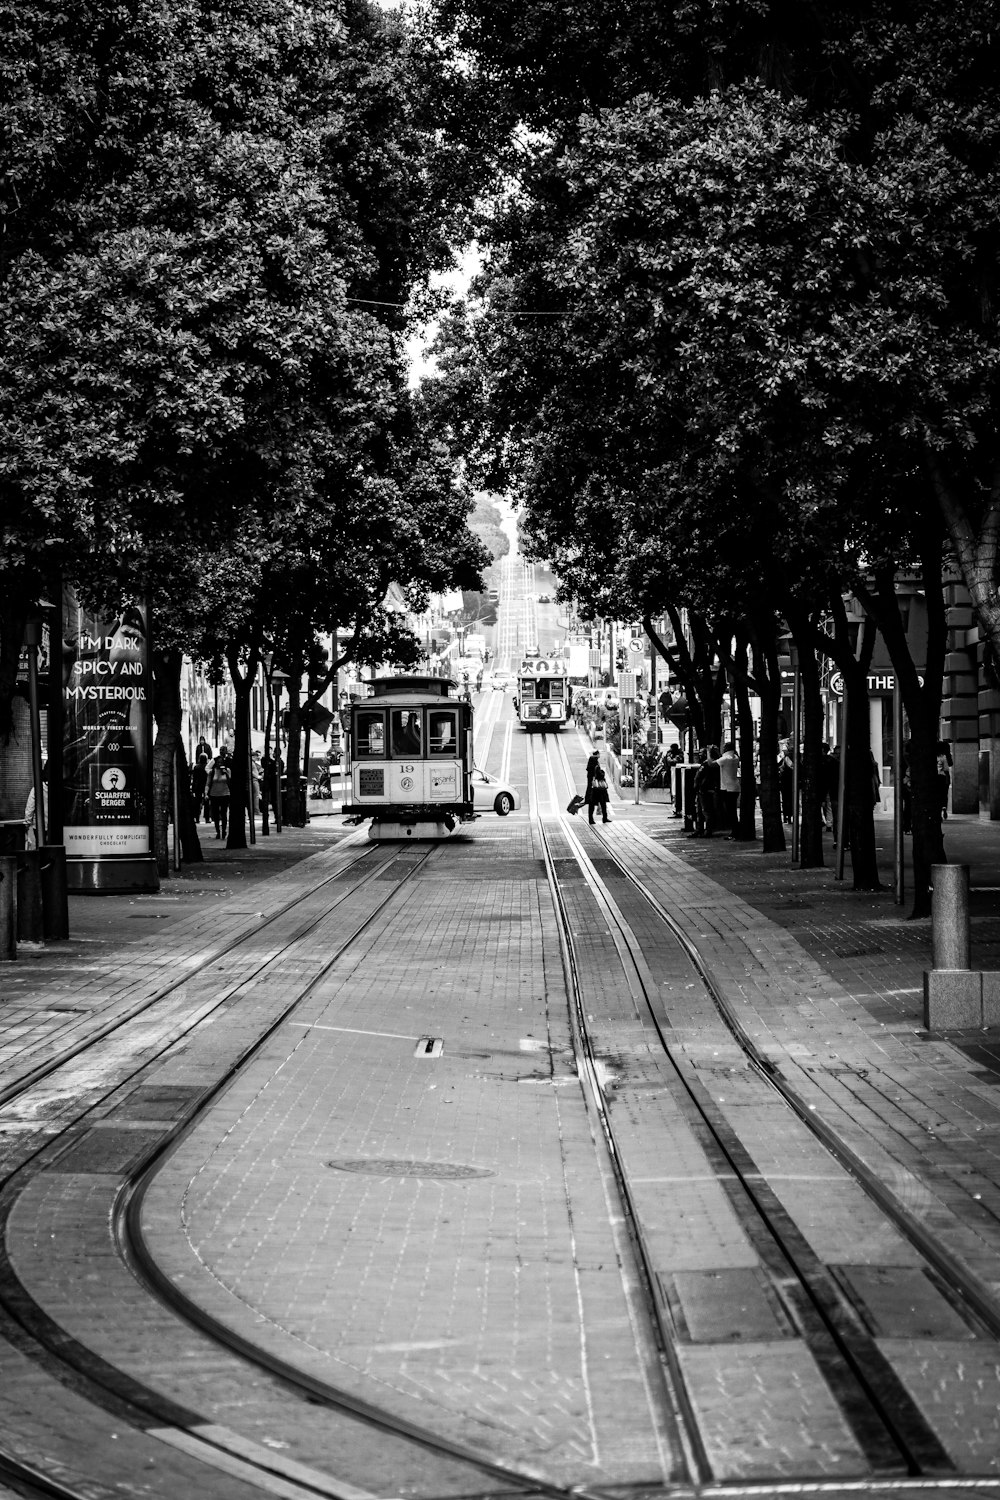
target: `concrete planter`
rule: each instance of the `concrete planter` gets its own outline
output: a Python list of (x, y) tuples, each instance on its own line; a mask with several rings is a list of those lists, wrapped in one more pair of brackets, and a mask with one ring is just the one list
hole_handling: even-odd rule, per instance
[(672, 797), (669, 788), (640, 788), (640, 802), (667, 804), (672, 803)]

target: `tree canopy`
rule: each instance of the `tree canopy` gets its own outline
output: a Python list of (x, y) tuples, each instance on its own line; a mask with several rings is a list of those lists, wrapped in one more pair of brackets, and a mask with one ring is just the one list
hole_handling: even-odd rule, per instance
[[(0, 159), (0, 287), (6, 336), (0, 358), (0, 485), (4, 595), (2, 701), (9, 690), (23, 616), (57, 571), (95, 595), (163, 588), (192, 651), (224, 629), (246, 629), (262, 610), (301, 609), (315, 625), (376, 615), (389, 578), (417, 591), (474, 578), (481, 557), (463, 523), (469, 502), (432, 424), (406, 389), (403, 341), (408, 297), (444, 264), (469, 190), (469, 164), (442, 139), (435, 118), (439, 71), (415, 30), (363, 0), (295, 6), (284, 0), (236, 0), (208, 8), (196, 0), (145, 0), (126, 11), (77, 0), (65, 5), (0, 5), (3, 149)], [(199, 558), (198, 586), (179, 599), (173, 587)]]

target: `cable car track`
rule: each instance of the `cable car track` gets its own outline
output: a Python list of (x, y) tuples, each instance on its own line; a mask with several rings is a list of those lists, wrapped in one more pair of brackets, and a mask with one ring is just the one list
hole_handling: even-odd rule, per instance
[[(210, 946), (202, 958), (179, 977), (157, 988), (134, 1006), (106, 1023), (87, 1030), (77, 1043), (62, 1047), (58, 1059), (50, 1060), (23, 1074), (13, 1083), (0, 1088), (0, 1111), (36, 1084), (41, 1082), (73, 1060), (140, 1016), (183, 986), (190, 983), (194, 976), (225, 957), (252, 937), (277, 922), (304, 899), (300, 893), (253, 926), (222, 943)], [(343, 876), (345, 869), (338, 869), (318, 882), (308, 894), (313, 894)], [(350, 862), (346, 869), (352, 868), (372, 853), (372, 847), (365, 845), (359, 849), (358, 858)], [(340, 842), (338, 849), (360, 844), (361, 834), (351, 834)]]
[[(203, 1420), (198, 1413), (102, 1360), (54, 1323), (21, 1282), (7, 1252), (7, 1224), (23, 1190), (54, 1161), (116, 1095), (154, 1068), (212, 1016), (201, 1013), (155, 1055), (93, 1097), (56, 1134), (45, 1132), (0, 1178), (0, 1224), (5, 1232), (0, 1250), (0, 1337), (95, 1407), (206, 1464), (205, 1474), (220, 1471), (249, 1487), (288, 1497), (324, 1496), (328, 1500), (372, 1500), (368, 1493), (327, 1473), (295, 1463), (283, 1463), (273, 1454)], [(137, 1228), (143, 1193), (161, 1164), (314, 989), (332, 966), (356, 943), (429, 860), (445, 857), (442, 845), (419, 852), (406, 845), (407, 868), (320, 966), (267, 1021), (266, 1025), (217, 1078), (123, 1177), (115, 1192), (111, 1220), (119, 1257), (130, 1273), (165, 1309), (242, 1364), (249, 1361), (276, 1386), (326, 1416), (357, 1424), (422, 1453), (425, 1461), (442, 1464), (449, 1481), (441, 1493), (458, 1493), (465, 1497), (515, 1495), (567, 1500), (568, 1492), (388, 1414), (288, 1365), (200, 1313), (156, 1267)], [(90, 1476), (80, 1483), (19, 1456), (14, 1442), (0, 1430), (0, 1480), (24, 1494), (82, 1500), (121, 1491)], [(166, 987), (112, 1027), (101, 1028), (97, 1046), (164, 997), (261, 930), (260, 924), (206, 957), (199, 970)], [(384, 874), (402, 851), (369, 844), (347, 870), (374, 854), (374, 867), (342, 895), (343, 902)], [(280, 951), (263, 960), (253, 972), (257, 979), (341, 905), (340, 900), (315, 917), (297, 925)], [(59, 1072), (62, 1063), (54, 1062), (5, 1092), (8, 1111)], [(271, 922), (316, 894), (345, 872), (342, 868), (275, 912)], [(468, 1478), (456, 1486), (456, 1470)]]
[[(794, 1312), (802, 1335), (833, 1390), (868, 1466), (858, 1477), (892, 1487), (923, 1481), (955, 1483), (956, 1466), (830, 1271), (810, 1245), (689, 1065), (674, 1054), (642, 951), (625, 910), (595, 866), (589, 838), (599, 847), (599, 856), (658, 919), (685, 956), (761, 1083), (777, 1094), (863, 1188), (900, 1233), (961, 1294), (981, 1332), (997, 1335), (995, 1312), (969, 1285), (955, 1279), (955, 1268), (910, 1221), (856, 1164), (768, 1065), (736, 1022), (696, 949), (675, 920), (616, 851), (613, 829), (582, 836), (562, 810), (571, 785), (565, 748), (555, 736), (533, 741), (529, 759), (530, 800), (558, 913), (581, 1072), (589, 1081), (588, 1094), (607, 1142), (669, 1384), (668, 1405), (680, 1424), (690, 1483), (699, 1487), (712, 1483), (712, 1469), (679, 1363), (671, 1309), (656, 1295), (657, 1273), (629, 1182), (627, 1154), (620, 1145), (608, 1096), (607, 1072), (591, 1037), (573, 929), (553, 848), (553, 839), (564, 840), (582, 873), (597, 912), (608, 927), (631, 998), (658, 1039), (665, 1067), (671, 1069), (672, 1089), (732, 1203), (738, 1191), (746, 1206), (741, 1216), (765, 1270)], [(1000, 1482), (977, 1478), (974, 1482), (996, 1490)]]

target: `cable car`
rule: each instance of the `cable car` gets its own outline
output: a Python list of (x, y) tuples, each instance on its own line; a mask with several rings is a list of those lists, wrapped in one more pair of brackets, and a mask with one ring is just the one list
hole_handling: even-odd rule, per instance
[(371, 697), (351, 704), (347, 752), (347, 782), (343, 812), (351, 822), (360, 823), (371, 817), (370, 838), (378, 840), (447, 837), (459, 823), (475, 817), (472, 784), (473, 756), (473, 712), (471, 702), (450, 696), (456, 685), (451, 680), (433, 676), (400, 676), (375, 680)]
[(568, 719), (571, 705), (572, 691), (568, 681), (565, 661), (559, 658), (531, 657), (527, 656), (521, 661), (518, 673), (517, 710), (520, 723), (524, 729), (560, 730)]

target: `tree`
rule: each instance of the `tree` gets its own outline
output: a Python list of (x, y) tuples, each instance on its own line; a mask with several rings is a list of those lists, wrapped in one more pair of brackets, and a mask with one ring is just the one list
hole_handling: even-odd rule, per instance
[(7, 12), (0, 72), (10, 87), (1, 108), (9, 142), (0, 280), (7, 339), (0, 359), (4, 612), (0, 624), (0, 729), (7, 709), (23, 616), (56, 568), (97, 599), (150, 588), (172, 607), (165, 629), (160, 702), (171, 722), (158, 747), (161, 763), (175, 752), (174, 692), (181, 651), (249, 670), (281, 613), (302, 621), (300, 647), (318, 621), (358, 622), (359, 635), (385, 636), (378, 616), (389, 576), (420, 593), (427, 579), (475, 579), (479, 556), (465, 527), (465, 499), (444, 451), (407, 396), (402, 339), (408, 295), (450, 258), (449, 241), (470, 189), (469, 169), (441, 133), (434, 109), (442, 87), (432, 52), (411, 27), (362, 0), (298, 7), (285, 0), (232, 0), (223, 23), (195, 0), (178, 0), (166, 13), (152, 0), (99, 17), (80, 0), (53, 17), (42, 4)]
[[(507, 166), (517, 163), (522, 197), (560, 218), (581, 153), (593, 167), (598, 137), (612, 178), (626, 158), (631, 181), (618, 180), (620, 219), (646, 214), (650, 184), (686, 165), (691, 193), (703, 198), (703, 244), (678, 253), (673, 218), (660, 216), (659, 292), (640, 338), (656, 337), (659, 324), (676, 320), (672, 296), (685, 277), (701, 283), (704, 309), (733, 317), (728, 339), (717, 316), (700, 319), (744, 365), (755, 357), (763, 380), (797, 393), (807, 376), (831, 460), (851, 466), (852, 454), (897, 494), (908, 469), (918, 533), (925, 525), (923, 493), (929, 489), (992, 650), (1000, 638), (1000, 497), (997, 418), (997, 319), (1000, 218), (996, 146), (1000, 124), (996, 55), (998, 6), (964, 1), (945, 10), (933, 3), (788, 7), (737, 0), (722, 5), (610, 7), (602, 0), (521, 6), (512, 27), (509, 7), (475, 0), (439, 0), (436, 14), (475, 65), (478, 86), (508, 144)], [(775, 323), (771, 298), (730, 295), (755, 256), (762, 267), (775, 251), (786, 264), (803, 266), (793, 300), (798, 329)], [(518, 294), (551, 288), (530, 276), (544, 229), (519, 258)], [(644, 299), (651, 266), (648, 255), (637, 262), (637, 284), (617, 305), (627, 312)], [(925, 555), (906, 515), (892, 550)], [(721, 247), (731, 255), (738, 239), (739, 276), (719, 275)], [(578, 230), (561, 244), (567, 263), (589, 237)], [(680, 128), (655, 142), (651, 122), (669, 118)], [(697, 381), (705, 352), (694, 342), (689, 369)], [(788, 170), (755, 175), (768, 153)], [(499, 244), (514, 245), (511, 215), (496, 234)], [(614, 235), (600, 242), (609, 266), (614, 262)], [(549, 228), (546, 249), (559, 251), (559, 230)], [(565, 307), (571, 299), (539, 300), (533, 306)], [(767, 188), (746, 220), (758, 181)], [(570, 287), (574, 300), (587, 283), (581, 278)]]

